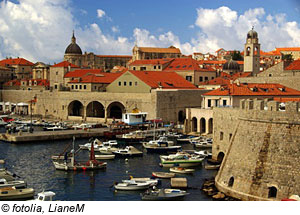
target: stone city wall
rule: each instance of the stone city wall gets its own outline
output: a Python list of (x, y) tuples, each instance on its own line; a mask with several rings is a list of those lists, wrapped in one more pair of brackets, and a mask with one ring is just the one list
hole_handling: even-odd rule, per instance
[[(218, 110), (214, 113), (214, 121), (216, 126), (214, 132), (214, 158), (222, 149), (225, 154), (221, 167), (216, 178), (216, 185), (219, 190), (230, 196), (244, 200), (279, 200), (300, 193), (300, 170), (298, 167), (300, 160), (300, 115), (299, 110), (300, 104), (295, 102), (290, 102), (286, 103), (285, 111), (279, 111), (279, 102), (273, 101), (266, 102), (262, 100), (242, 100), (240, 110), (236, 109)], [(228, 132), (232, 134), (230, 140), (223, 144), (218, 137), (220, 131), (216, 130), (222, 128), (224, 132), (223, 138), (228, 138)]]

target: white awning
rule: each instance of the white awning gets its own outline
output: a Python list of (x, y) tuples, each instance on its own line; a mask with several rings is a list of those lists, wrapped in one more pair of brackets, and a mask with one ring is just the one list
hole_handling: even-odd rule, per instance
[(21, 103), (17, 103), (17, 106), (28, 106), (30, 104), (22, 102)]

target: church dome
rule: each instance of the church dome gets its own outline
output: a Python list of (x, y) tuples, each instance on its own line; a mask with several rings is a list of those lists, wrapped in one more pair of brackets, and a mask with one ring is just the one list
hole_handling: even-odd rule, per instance
[(82, 51), (80, 47), (78, 47), (80, 46), (76, 44), (76, 39), (74, 35), (74, 33), (73, 31), (72, 41), (70, 45), (66, 48), (65, 53), (66, 54), (77, 54), (82, 55)]
[(235, 61), (231, 59), (230, 60), (226, 62), (223, 66), (223, 70), (240, 70), (240, 68), (239, 64)]
[(247, 34), (247, 38), (258, 38), (258, 36), (257, 32), (253, 30), (253, 27), (252, 30), (250, 30)]

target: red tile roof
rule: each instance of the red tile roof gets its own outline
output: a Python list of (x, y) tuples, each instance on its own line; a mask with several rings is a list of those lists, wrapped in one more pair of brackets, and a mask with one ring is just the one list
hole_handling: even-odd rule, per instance
[(294, 89), (288, 88), (280, 84), (263, 84), (253, 83), (250, 83), (246, 84), (230, 84), (226, 86), (220, 88), (206, 93), (203, 95), (208, 96), (300, 96), (300, 91)]
[(64, 76), (64, 78), (77, 78), (82, 77), (88, 74), (98, 74), (102, 73), (102, 69), (75, 69), (77, 70), (67, 72)]
[(202, 82), (197, 85), (222, 85), (220, 86), (225, 85), (231, 84), (230, 83), (231, 80), (229, 78), (225, 77), (217, 77), (217, 78), (207, 81)]
[(300, 98), (286, 98), (274, 97), (273, 99), (274, 101), (283, 102), (300, 102)]
[(191, 58), (177, 58), (173, 60), (164, 70), (165, 71), (187, 71), (191, 70), (202, 71), (215, 71), (214, 69), (210, 67), (206, 68), (201, 68), (199, 64), (199, 61), (195, 60)]
[(78, 66), (73, 64), (68, 62), (69, 61), (63, 61), (59, 63), (51, 66), (52, 67), (64, 67), (65, 68), (70, 66), (72, 68), (81, 68)]
[(298, 60), (300, 59), (296, 60), (289, 64), (285, 69), (286, 70), (300, 70), (300, 60)]
[(96, 55), (97, 57), (104, 58), (132, 58), (132, 56), (130, 55)]
[(150, 71), (134, 71), (132, 70), (128, 72), (130, 72), (153, 89), (159, 88), (159, 84), (161, 85), (163, 89), (197, 89), (194, 85), (186, 80), (181, 76), (174, 72), (170, 72)]
[(5, 59), (0, 61), (0, 65), (3, 66), (17, 65), (24, 66), (31, 66), (35, 65), (31, 62), (23, 58), (15, 58), (13, 59)]
[(136, 60), (130, 64), (130, 66), (139, 65), (163, 65), (169, 63), (175, 59), (173, 58), (165, 58), (163, 59), (156, 59), (140, 60)]
[(100, 72), (102, 73), (87, 74), (84, 76), (80, 77), (80, 79), (73, 80), (67, 83), (99, 83), (108, 84), (112, 83), (112, 82), (123, 74), (124, 73), (108, 73)]
[(4, 86), (12, 86), (10, 85), (15, 86), (20, 86), (21, 84), (20, 80), (12, 80), (10, 81), (9, 81), (5, 83), (4, 82)]
[(162, 53), (172, 53), (181, 54), (181, 52), (179, 48), (172, 47), (166, 48), (150, 47), (138, 47), (139, 50), (143, 52), (147, 52)]

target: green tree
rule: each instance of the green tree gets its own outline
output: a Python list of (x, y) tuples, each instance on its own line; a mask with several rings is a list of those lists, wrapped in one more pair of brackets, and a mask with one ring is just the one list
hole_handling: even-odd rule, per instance
[(287, 55), (283, 54), (282, 55), (282, 60), (290, 61), (293, 60), (293, 56), (290, 54), (285, 54)]

